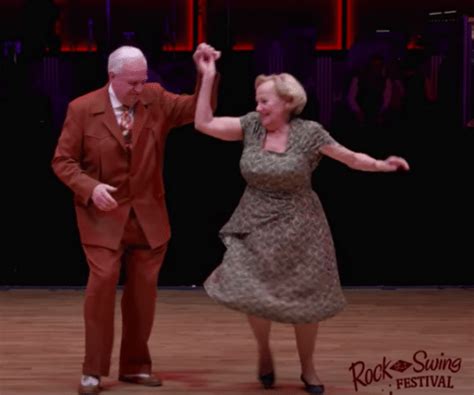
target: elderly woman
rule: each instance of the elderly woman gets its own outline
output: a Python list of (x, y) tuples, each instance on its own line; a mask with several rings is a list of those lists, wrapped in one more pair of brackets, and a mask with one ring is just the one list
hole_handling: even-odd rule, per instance
[(271, 321), (293, 324), (301, 366), (301, 379), (307, 392), (315, 394), (324, 394), (324, 388), (314, 368), (313, 355), (319, 322), (340, 312), (346, 304), (340, 284), (332, 238), (322, 206), (311, 186), (311, 175), (324, 154), (356, 169), (366, 171), (392, 171), (410, 168), (404, 159), (392, 156), (384, 160), (377, 160), (365, 154), (354, 152), (338, 144), (319, 123), (296, 118), (306, 104), (306, 94), (299, 82), (289, 74), (260, 76), (255, 80), (257, 110), (241, 117), (214, 117), (210, 105), (212, 85), (216, 72), (214, 58), (203, 57), (197, 65), (203, 76), (195, 116), (195, 128), (208, 135), (224, 140), (244, 140), (240, 167), (247, 186), (238, 206), (230, 219), (221, 230), (220, 235), (227, 249), (222, 262), (203, 284), (210, 297), (228, 307), (245, 313), (258, 343), (258, 378), (264, 388), (272, 388), (275, 380), (273, 360), (269, 344)]

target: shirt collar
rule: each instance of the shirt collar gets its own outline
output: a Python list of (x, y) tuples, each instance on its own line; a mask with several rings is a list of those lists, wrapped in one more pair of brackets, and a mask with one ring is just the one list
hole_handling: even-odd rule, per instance
[(112, 108), (117, 110), (121, 110), (123, 109), (123, 105), (118, 99), (113, 89), (111, 84), (109, 84), (108, 91), (111, 102)]

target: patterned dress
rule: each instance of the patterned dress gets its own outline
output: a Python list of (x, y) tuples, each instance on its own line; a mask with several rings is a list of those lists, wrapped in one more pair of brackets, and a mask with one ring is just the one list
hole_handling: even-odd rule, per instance
[(284, 323), (309, 323), (321, 321), (340, 312), (346, 303), (341, 289), (331, 233), (321, 204), (311, 185), (311, 175), (322, 157), (319, 149), (322, 145), (335, 143), (331, 136), (316, 122), (295, 119), (291, 121), (287, 149), (283, 154), (262, 149), (266, 132), (260, 122), (258, 113), (252, 112), (240, 118), (244, 136), (244, 147), (240, 163), (241, 171), (247, 186), (238, 206), (229, 220), (220, 231), (220, 235), (227, 249), (222, 262), (203, 284), (210, 297), (230, 308), (249, 314)]

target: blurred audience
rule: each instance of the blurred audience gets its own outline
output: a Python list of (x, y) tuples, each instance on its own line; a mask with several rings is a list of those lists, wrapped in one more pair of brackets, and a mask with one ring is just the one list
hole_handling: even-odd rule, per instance
[(352, 79), (350, 85), (347, 99), (350, 109), (354, 115), (359, 125), (371, 126), (380, 125), (386, 120), (386, 116), (392, 97), (392, 81), (387, 75), (386, 67), (382, 56), (378, 54), (374, 54), (370, 59), (367, 65), (357, 74)]

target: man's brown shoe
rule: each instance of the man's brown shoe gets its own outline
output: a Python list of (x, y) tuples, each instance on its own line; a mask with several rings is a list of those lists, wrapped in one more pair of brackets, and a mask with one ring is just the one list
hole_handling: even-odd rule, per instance
[(119, 376), (119, 380), (123, 382), (131, 383), (136, 384), (153, 387), (162, 385), (162, 382), (160, 378), (152, 374), (149, 375), (144, 377), (143, 376), (133, 375), (127, 376), (129, 375), (123, 375)]
[(100, 393), (101, 389), (100, 385), (99, 384), (95, 385), (84, 385), (80, 384), (78, 388), (78, 394), (81, 395), (96, 395)]

